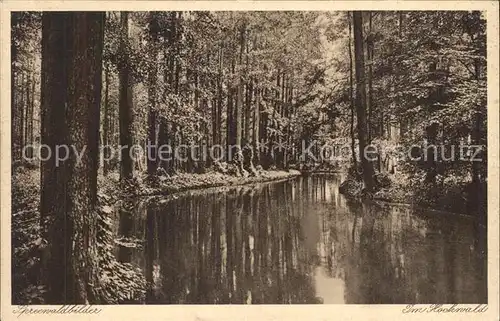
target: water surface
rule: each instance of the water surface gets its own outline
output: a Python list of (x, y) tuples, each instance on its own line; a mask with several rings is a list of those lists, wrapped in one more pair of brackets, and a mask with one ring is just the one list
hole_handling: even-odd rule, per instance
[(120, 211), (119, 234), (143, 239), (142, 247), (134, 249), (121, 247), (117, 253), (120, 260), (133, 263), (142, 268), (151, 286), (146, 298), (148, 304), (283, 304), (318, 303), (333, 304), (487, 303), (487, 283), (484, 252), (487, 232), (470, 218), (427, 210), (416, 210), (405, 206), (385, 205), (348, 201), (338, 192), (341, 176), (323, 175), (312, 175), (287, 181), (229, 188), (187, 192), (174, 197), (164, 198), (127, 210)]

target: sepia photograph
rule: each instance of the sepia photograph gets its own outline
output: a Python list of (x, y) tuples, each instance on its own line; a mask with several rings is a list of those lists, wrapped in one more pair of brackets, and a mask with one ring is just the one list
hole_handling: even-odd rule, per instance
[[(498, 226), (498, 208), (489, 208), (488, 199), (491, 168), (490, 145), (488, 80), (499, 75), (488, 68), (488, 13), (480, 10), (439, 10), (429, 10), (232, 10), (52, 11), (42, 10), (10, 11), (9, 39), (10, 61), (10, 120), (3, 104), (2, 135), (10, 133), (9, 159), (1, 166), (10, 165), (10, 174), (1, 188), (10, 190), (10, 209), (2, 205), (2, 216), (11, 216), (6, 236), (10, 239), (10, 262), (10, 302), (16, 315), (25, 317), (39, 313), (29, 306), (57, 306), (46, 313), (92, 313), (92, 306), (129, 305), (400, 305), (398, 313), (483, 313), (498, 296), (488, 296), (488, 260), (499, 258), (489, 256), (488, 232), (493, 214)], [(2, 89), (9, 74), (2, 68)]]

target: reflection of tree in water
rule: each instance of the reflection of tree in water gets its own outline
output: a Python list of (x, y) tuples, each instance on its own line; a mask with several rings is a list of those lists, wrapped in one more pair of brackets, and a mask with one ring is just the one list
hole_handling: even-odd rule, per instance
[(190, 192), (149, 207), (132, 228), (124, 216), (120, 229), (122, 233), (131, 233), (142, 228), (145, 246), (142, 252), (132, 251), (133, 260), (142, 262), (146, 276), (152, 286), (148, 296), (148, 303), (314, 303), (331, 302), (330, 293), (317, 292), (319, 270), (326, 278), (338, 280), (331, 285), (346, 288), (339, 292), (347, 303), (406, 303), (479, 302), (485, 298), (483, 284), (477, 277), (477, 250), (471, 248), (474, 229), (462, 221), (413, 215), (410, 208), (378, 205), (345, 200), (338, 192), (335, 179), (312, 175), (287, 182), (206, 192)]
[(137, 256), (138, 249), (136, 247), (141, 245), (136, 243), (138, 237), (142, 238), (139, 232), (144, 230), (143, 220), (136, 221), (136, 213), (143, 213), (146, 209), (145, 204), (132, 200), (123, 201), (117, 212), (118, 216), (116, 225), (119, 229), (115, 232), (119, 235), (123, 245), (117, 246), (117, 257), (120, 262), (131, 263), (141, 266), (141, 256)]
[[(469, 246), (473, 241), (468, 230), (473, 226), (464, 225), (464, 221), (445, 219), (414, 216), (411, 208), (346, 202), (347, 208), (331, 207), (330, 211), (335, 212), (334, 216), (322, 216), (329, 222), (330, 230), (323, 239), (326, 255), (326, 265), (332, 277), (339, 277), (345, 271), (345, 299), (347, 303), (373, 304), (378, 303), (429, 303), (480, 302), (482, 287), (474, 278), (475, 272), (470, 268), (476, 265), (469, 252)], [(468, 285), (460, 288), (460, 284)]]
[[(172, 200), (162, 207), (149, 210), (146, 216), (146, 263), (151, 266), (156, 262), (161, 275), (162, 285), (161, 291), (152, 287), (148, 301), (154, 303), (320, 303), (315, 296), (309, 263), (311, 258), (308, 252), (303, 247), (300, 220), (301, 210), (292, 204), (291, 184), (272, 184), (257, 188), (243, 187), (209, 195), (197, 194)], [(154, 286), (154, 267), (146, 267), (145, 274)], [(157, 241), (154, 236), (155, 224), (159, 231)]]

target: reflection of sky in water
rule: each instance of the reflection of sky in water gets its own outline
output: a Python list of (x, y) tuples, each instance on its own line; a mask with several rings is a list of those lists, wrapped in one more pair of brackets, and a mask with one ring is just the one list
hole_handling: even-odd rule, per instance
[[(127, 260), (142, 268), (152, 281), (154, 297), (149, 300), (156, 303), (195, 303), (270, 304), (287, 303), (364, 304), (385, 303), (476, 303), (486, 301), (486, 282), (477, 248), (473, 243), (475, 232), (472, 221), (455, 216), (447, 217), (421, 210), (416, 214), (408, 207), (360, 203), (347, 200), (338, 193), (339, 177), (311, 176), (290, 181), (229, 189), (189, 192), (173, 198), (164, 198), (154, 206), (138, 206), (135, 213), (121, 213), (118, 231), (123, 235), (153, 243), (146, 246), (121, 252), (120, 260)], [(147, 262), (154, 264), (151, 269), (147, 269)]]
[(345, 285), (344, 281), (340, 278), (333, 278), (327, 275), (327, 273), (323, 267), (320, 266), (315, 268), (314, 273), (314, 279), (315, 283), (316, 295), (322, 299), (324, 304), (345, 304), (344, 291)]

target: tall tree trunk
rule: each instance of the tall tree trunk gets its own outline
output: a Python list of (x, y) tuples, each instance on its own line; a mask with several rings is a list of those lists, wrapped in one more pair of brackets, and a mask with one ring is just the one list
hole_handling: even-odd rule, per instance
[(149, 106), (148, 115), (148, 144), (153, 146), (147, 153), (147, 169), (148, 175), (152, 176), (156, 173), (157, 165), (156, 148), (157, 144), (156, 133), (156, 120), (157, 116), (156, 107), (156, 103), (157, 99), (156, 94), (157, 78), (158, 34), (158, 29), (159, 29), (156, 12), (150, 12), (150, 22), (149, 29), (151, 40), (151, 58), (152, 66), (150, 67), (148, 80), (149, 84), (148, 93)]
[(361, 159), (363, 174), (363, 180), (365, 184), (365, 188), (369, 192), (373, 191), (374, 186), (373, 179), (373, 168), (371, 163), (367, 158), (365, 154), (367, 125), (366, 120), (366, 91), (364, 57), (363, 42), (362, 19), (362, 12), (358, 11), (354, 11), (353, 16), (355, 59), (356, 96), (356, 103), (358, 126), (359, 154)]
[[(65, 109), (67, 90), (60, 90), (68, 88), (68, 77), (69, 55), (72, 39), (70, 33), (70, 16), (57, 13), (44, 13), (42, 19), (42, 46), (41, 79), (41, 144), (47, 146), (51, 150), (55, 150), (56, 145), (68, 144), (67, 134), (66, 113)], [(71, 272), (70, 250), (65, 245), (67, 236), (59, 231), (71, 232), (71, 226), (65, 221), (66, 213), (61, 205), (66, 203), (67, 175), (67, 165), (57, 166), (53, 157), (49, 157), (47, 161), (41, 162), (41, 191), (40, 204), (41, 224), (44, 229), (43, 233), (48, 241), (48, 247), (43, 256), (44, 273), (42, 277), (48, 286), (47, 301), (54, 304), (67, 302), (74, 298), (69, 287), (73, 282), (70, 274), (65, 271)], [(43, 153), (40, 157), (46, 157), (48, 153)]]
[(373, 120), (372, 117), (373, 107), (374, 109), (373, 102), (373, 72), (374, 38), (372, 32), (373, 32), (372, 27), (372, 13), (370, 10), (369, 15), (369, 35), (367, 41), (367, 54), (369, 62), (368, 69), (368, 98), (367, 102), (368, 108), (368, 117), (367, 121), (368, 131), (368, 143), (371, 143), (373, 134), (372, 124)]
[[(439, 130), (439, 124), (436, 122), (432, 122), (425, 127), (425, 131), (426, 145), (427, 153), (425, 161), (426, 170), (426, 174), (425, 181), (433, 186), (436, 182), (437, 172), (437, 149), (436, 149)], [(437, 103), (439, 98), (437, 94), (439, 88), (434, 87), (430, 91), (428, 97), (428, 105), (427, 107), (429, 111), (435, 111)], [(429, 75), (435, 75), (437, 68), (437, 62), (431, 62), (428, 67)]]
[[(174, 93), (179, 94), (180, 77), (182, 70), (180, 59), (180, 45), (182, 34), (182, 12), (174, 13), (174, 26), (173, 28), (174, 32), (173, 36), (174, 50), (174, 54), (175, 70), (173, 84)], [(176, 124), (172, 124), (172, 129), (171, 133), (172, 137), (171, 141), (172, 149), (174, 149), (177, 144), (182, 144), (182, 128)], [(177, 170), (176, 163), (176, 158), (174, 157), (171, 163), (172, 168), (169, 170), (173, 173)]]
[(221, 130), (222, 122), (222, 115), (223, 93), (223, 69), (224, 49), (223, 44), (221, 44), (219, 56), (218, 76), (217, 91), (217, 99), (216, 126), (217, 138), (214, 144), (222, 144), (222, 134)]
[[(401, 45), (403, 42), (403, 12), (400, 11), (398, 14), (398, 39), (399, 41), (398, 52), (401, 52)], [(400, 134), (399, 132), (400, 139), (405, 137), (407, 128), (408, 126), (408, 121), (404, 116), (400, 121)], [(402, 66), (396, 66), (395, 73), (396, 83), (401, 83), (401, 73), (399, 68)], [(402, 105), (401, 104), (401, 99), (398, 95), (396, 98), (396, 106)], [(373, 54), (373, 49), (372, 51), (372, 56)]]
[[(483, 207), (482, 204), (485, 200), (484, 195), (485, 191), (481, 183), (485, 179), (481, 177), (480, 168), (480, 162), (476, 161), (472, 161), (471, 168), (471, 172), (472, 180), (471, 185), (472, 195), (470, 195), (470, 201), (473, 210), (478, 214), (487, 215), (482, 211)], [(471, 128), (471, 141), (472, 145), (479, 146), (483, 145), (481, 138), (481, 129), (483, 126), (483, 119), (484, 115), (479, 111), (477, 111), (473, 114)], [(474, 61), (475, 80), (479, 82), (482, 77), (481, 73), (482, 67), (481, 60), (476, 58)], [(486, 156), (484, 152), (478, 154), (483, 157)], [(485, 217), (480, 217), (481, 221), (485, 219)]]
[(130, 149), (133, 143), (132, 138), (133, 111), (132, 100), (131, 80), (129, 68), (128, 53), (128, 12), (122, 12), (120, 19), (121, 30), (120, 39), (120, 55), (119, 78), (119, 108), (120, 138), (121, 160), (121, 164), (120, 179), (129, 179), (133, 177), (133, 159), (130, 154)]
[(211, 129), (212, 127), (211, 138), (212, 142), (211, 146), (218, 145), (218, 136), (219, 132), (218, 123), (218, 102), (220, 95), (220, 88), (221, 68), (220, 63), (221, 65), (221, 47), (217, 51), (216, 59), (217, 67), (217, 76), (215, 81), (209, 81), (209, 85), (210, 87), (214, 86), (216, 91), (215, 95), (211, 98), (211, 111), (212, 109), (211, 116), (212, 116), (211, 121)]
[(253, 118), (252, 112), (253, 92), (253, 77), (248, 78), (248, 76), (252, 62), (250, 62), (249, 53), (249, 47), (250, 41), (245, 41), (246, 57), (245, 74), (247, 79), (245, 101), (245, 112), (244, 135), (244, 146), (243, 150), (244, 162), (244, 169), (253, 175), (256, 175), (256, 171), (253, 162), (254, 155), (252, 138)]
[(26, 78), (26, 96), (25, 107), (26, 113), (25, 111), (24, 126), (24, 133), (23, 137), (24, 139), (22, 143), (22, 147), (24, 150), (24, 147), (28, 144), (29, 134), (29, 121), (31, 117), (30, 113), (31, 103), (31, 95), (32, 97), (31, 88), (31, 78), (29, 73), (27, 73)]
[[(251, 142), (250, 133), (251, 125), (250, 120), (251, 112), (252, 90), (253, 92), (252, 85), (252, 79), (248, 79), (249, 70), (250, 66), (249, 55), (249, 41), (245, 41), (244, 45), (245, 47), (245, 79), (247, 79), (245, 87), (245, 92), (244, 115), (244, 120), (245, 118), (243, 129), (244, 133), (243, 138), (243, 144), (247, 147)], [(245, 161), (248, 162), (248, 160)]]
[(175, 31), (174, 36), (175, 36), (174, 40), (175, 44), (175, 66), (176, 64), (175, 71), (175, 94), (179, 93), (180, 75), (182, 70), (181, 69), (182, 67), (180, 61), (180, 43), (182, 35), (182, 12), (180, 12), (176, 15), (174, 23), (174, 29)]
[[(244, 175), (245, 172), (243, 166), (244, 162), (242, 150), (242, 136), (243, 130), (242, 126), (243, 116), (243, 98), (244, 80), (240, 70), (239, 80), (237, 88), (237, 95), (235, 108), (234, 112), (235, 116), (236, 124), (235, 128), (236, 132), (236, 149), (237, 147), (236, 163), (238, 167), (240, 175)], [(240, 28), (240, 38), (239, 45), (240, 49), (238, 62), (240, 69), (243, 64), (243, 56), (245, 49), (245, 39), (246, 27), (243, 23)]]
[(352, 27), (351, 16), (350, 12), (347, 12), (348, 17), (349, 35), (348, 41), (349, 63), (349, 92), (350, 112), (351, 110), (350, 119), (350, 129), (351, 145), (351, 149), (354, 172), (357, 173), (358, 167), (355, 146), (354, 121), (355, 102), (354, 101), (353, 78), (353, 66), (352, 47), (351, 42), (352, 44)]
[[(176, 13), (171, 11), (170, 15), (169, 28), (166, 28), (164, 35), (164, 58), (168, 63), (168, 68), (165, 66), (163, 78), (166, 89), (163, 95), (168, 95), (173, 93), (174, 78), (175, 70), (175, 55), (173, 51), (176, 45), (174, 37), (175, 37), (175, 27)], [(173, 148), (173, 136), (170, 134), (174, 131), (169, 129), (174, 126), (165, 118), (161, 118), (159, 121), (158, 145), (162, 145), (167, 144)], [(170, 173), (174, 173), (174, 162), (173, 158), (168, 160), (160, 160), (160, 164), (161, 168)]]
[[(17, 125), (18, 111), (17, 101), (16, 96), (18, 92), (16, 84), (18, 71), (16, 66), (18, 49), (16, 43), (12, 38), (11, 45), (11, 98), (11, 121), (12, 127), (11, 136), (11, 157), (12, 161), (16, 160), (16, 145), (18, 129)], [(19, 20), (18, 16), (19, 12), (11, 12), (11, 33), (17, 25)], [(12, 33), (10, 37), (15, 37)]]
[[(236, 136), (235, 129), (234, 123), (235, 125), (235, 119), (234, 96), (234, 90), (233, 85), (230, 79), (233, 77), (230, 77), (227, 84), (228, 90), (228, 95), (226, 125), (227, 160), (228, 161), (233, 161), (230, 158), (234, 156), (232, 151), (234, 146), (236, 142)], [(231, 64), (231, 76), (235, 75), (234, 74), (235, 70), (235, 62), (234, 57), (232, 57)]]
[[(286, 87), (287, 75), (285, 70), (282, 75), (280, 87), (278, 107), (278, 116), (282, 119), (284, 115), (284, 111), (286, 100)], [(285, 166), (284, 159), (284, 148), (279, 147), (277, 154), (277, 164), (282, 170)], [(283, 136), (284, 128), (280, 125), (278, 125), (278, 129), (281, 133), (277, 136), (279, 146), (282, 146), (283, 142)]]
[[(289, 76), (287, 73), (283, 84), (283, 96), (282, 115), (281, 115), (283, 119), (287, 119), (288, 117), (287, 113), (289, 96)], [(288, 165), (287, 164), (287, 155), (286, 150), (287, 150), (286, 146), (288, 134), (287, 129), (287, 125), (285, 125), (282, 129), (283, 134), (282, 135), (281, 141), (285, 146), (281, 152), (282, 164), (283, 169), (287, 169)]]
[(17, 152), (18, 156), (16, 157), (21, 160), (22, 154), (21, 154), (24, 146), (25, 134), (25, 118), (26, 94), (27, 90), (26, 89), (27, 87), (25, 78), (26, 78), (25, 74), (23, 71), (21, 78), (21, 88), (20, 92), (21, 96), (19, 107), (20, 110), (19, 128), (19, 138)]
[[(33, 74), (32, 81), (32, 94), (30, 108), (30, 113), (29, 134), (29, 142), (32, 146), (34, 142), (34, 118), (35, 102), (36, 82), (36, 78), (35, 74)], [(33, 148), (30, 148), (28, 156), (31, 157), (33, 156)]]
[(253, 109), (253, 145), (254, 163), (258, 166), (260, 163), (260, 150), (259, 152), (260, 136), (259, 134), (260, 130), (260, 96), (261, 92), (259, 86), (258, 80), (255, 80), (255, 89), (254, 87), (255, 95), (255, 105)]
[(47, 218), (47, 231), (48, 247), (45, 258), (48, 285), (47, 302), (54, 304), (78, 304), (99, 303), (95, 292), (99, 287), (97, 276), (98, 259), (96, 239), (97, 216), (96, 212), (99, 127), (103, 43), (104, 37), (104, 13), (44, 13), (42, 25), (42, 142), (54, 149), (57, 144), (72, 146), (83, 156), (79, 159), (71, 152), (69, 159), (61, 164), (56, 164), (53, 157), (42, 163), (41, 212), (43, 218)]
[(107, 65), (105, 65), (104, 71), (105, 77), (104, 104), (104, 108), (103, 139), (104, 149), (103, 151), (105, 159), (106, 159), (103, 164), (103, 175), (106, 176), (109, 171), (109, 163), (110, 147), (111, 149), (109, 135), (110, 119), (110, 115), (109, 108), (110, 110), (109, 101), (109, 69)]
[[(472, 120), (471, 141), (473, 145), (481, 145), (480, 136), (481, 138), (481, 133), (480, 133), (482, 125), (483, 119), (482, 120), (483, 115), (479, 112), (475, 112)], [(475, 186), (479, 188), (480, 177), (479, 168), (479, 162), (475, 161), (472, 164), (472, 182)], [(481, 78), (481, 63), (480, 59), (475, 58), (474, 62), (475, 80), (479, 82)]]
[[(265, 106), (261, 106), (261, 120), (259, 128), (259, 136), (264, 147), (259, 149), (260, 155), (261, 163), (264, 169), (268, 169), (270, 165), (269, 149), (270, 143), (269, 145), (268, 131), (269, 113), (267, 109), (265, 110), (262, 108)], [(262, 89), (265, 93), (264, 97), (267, 97), (268, 91), (266, 87)]]
[(276, 70), (276, 89), (271, 89), (271, 91), (274, 95), (273, 96), (274, 102), (272, 110), (272, 121), (270, 123), (269, 127), (277, 127), (272, 129), (275, 129), (274, 133), (270, 133), (269, 138), (269, 149), (268, 153), (269, 163), (271, 165), (277, 166), (278, 162), (277, 152), (274, 147), (277, 142), (277, 135), (276, 133), (279, 129), (276, 121), (274, 120), (278, 119), (278, 114), (280, 102), (281, 74), (280, 68)]

